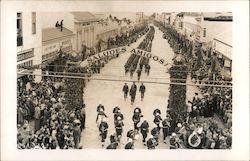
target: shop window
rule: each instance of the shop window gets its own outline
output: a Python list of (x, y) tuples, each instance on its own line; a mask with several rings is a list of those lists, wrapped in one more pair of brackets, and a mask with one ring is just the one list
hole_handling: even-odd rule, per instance
[(36, 34), (36, 12), (32, 12), (32, 34)]
[(17, 13), (17, 46), (22, 46), (23, 45), (23, 41), (22, 28), (22, 13)]

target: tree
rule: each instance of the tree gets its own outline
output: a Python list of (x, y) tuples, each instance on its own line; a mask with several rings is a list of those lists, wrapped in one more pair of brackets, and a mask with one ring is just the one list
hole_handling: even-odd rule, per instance
[[(186, 110), (186, 85), (182, 85), (172, 84), (170, 86), (169, 106), (173, 110), (179, 112), (185, 112)], [(171, 83), (186, 83), (186, 81), (188, 73), (187, 74), (188, 69), (185, 63), (184, 57), (180, 54), (178, 54), (174, 59), (174, 65), (169, 69), (170, 73)]]
[[(68, 109), (77, 108), (81, 107), (83, 104), (83, 92), (85, 84), (85, 80), (84, 80), (80, 78), (67, 78), (65, 83), (66, 83), (65, 99), (67, 106), (66, 106)], [(77, 73), (81, 72), (81, 68), (74, 66), (70, 66), (72, 67), (69, 67), (67, 72), (73, 73)]]

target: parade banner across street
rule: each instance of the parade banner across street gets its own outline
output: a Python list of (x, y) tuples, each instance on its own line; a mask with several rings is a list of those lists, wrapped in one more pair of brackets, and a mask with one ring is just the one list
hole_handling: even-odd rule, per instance
[(127, 51), (129, 50), (127, 48), (129, 47), (123, 46), (125, 47), (121, 47), (108, 50), (98, 53), (86, 59), (85, 61), (81, 62), (80, 66), (83, 67), (87, 66), (91, 63), (95, 61), (97, 61), (107, 56), (109, 56), (113, 57), (113, 56), (121, 54), (126, 52)]
[(168, 64), (167, 61), (163, 59), (156, 55), (153, 55), (155, 54), (142, 50), (138, 49), (134, 49), (130, 52), (133, 54), (140, 55), (140, 56), (148, 58), (153, 60), (165, 66), (169, 65)]
[(127, 46), (123, 46), (123, 47), (116, 48), (104, 51), (96, 54), (88, 58), (84, 61), (80, 63), (80, 66), (83, 67), (87, 66), (93, 62), (97, 61), (107, 56), (111, 56), (112, 57), (121, 54), (125, 53), (130, 50), (132, 51), (129, 51), (133, 54), (140, 55), (142, 57), (148, 58), (153, 60), (165, 66), (169, 65), (168, 64), (167, 61), (154, 54), (143, 50), (137, 49), (131, 49), (131, 48)]

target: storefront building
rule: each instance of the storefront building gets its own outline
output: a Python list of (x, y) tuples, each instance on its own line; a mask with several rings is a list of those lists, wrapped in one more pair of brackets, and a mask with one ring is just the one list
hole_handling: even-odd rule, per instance
[(98, 19), (92, 14), (88, 12), (72, 12), (72, 13), (74, 17), (74, 30), (76, 43), (74, 44), (77, 52), (80, 52), (82, 47), (82, 44), (84, 44), (88, 47), (94, 47), (95, 45), (95, 24), (97, 23)]
[(41, 21), (40, 16), (38, 13), (34, 12), (18, 12), (17, 15), (17, 70), (18, 74), (17, 76), (18, 78), (23, 77), (22, 73), (33, 73), (33, 70), (27, 70), (35, 65), (39, 65), (41, 61), (41, 29), (40, 25)]
[(231, 31), (228, 31), (221, 35), (216, 36), (213, 40), (213, 48), (212, 46), (213, 51), (218, 57), (218, 59), (220, 63), (221, 69), (221, 73), (222, 77), (227, 78), (225, 79), (229, 79), (231, 78), (232, 66), (232, 40)]
[(74, 35), (72, 31), (66, 28), (64, 28), (63, 27), (62, 32), (60, 28), (55, 28), (47, 28), (42, 30), (42, 64), (47, 64), (53, 61), (59, 54), (60, 49), (65, 53), (70, 55), (73, 50), (73, 45)]

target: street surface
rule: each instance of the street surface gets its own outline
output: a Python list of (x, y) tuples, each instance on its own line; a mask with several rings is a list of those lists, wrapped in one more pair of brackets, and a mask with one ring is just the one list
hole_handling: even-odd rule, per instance
[[(153, 120), (154, 119), (153, 114), (154, 109), (159, 108), (162, 113), (161, 115), (164, 120), (167, 108), (167, 102), (169, 95), (169, 85), (165, 84), (149, 83), (143, 83), (146, 87), (145, 97), (142, 102), (140, 98), (139, 87), (141, 83), (136, 82), (137, 88), (135, 103), (131, 106), (130, 97), (128, 96), (127, 100), (124, 100), (122, 89), (125, 82), (123, 81), (108, 81), (92, 80), (87, 83), (84, 92), (84, 101), (86, 105), (86, 128), (82, 131), (81, 144), (83, 145), (83, 149), (100, 149), (102, 148), (98, 129), (95, 121), (97, 114), (97, 106), (101, 103), (105, 108), (105, 112), (108, 116), (107, 121), (109, 125), (108, 136), (105, 143), (105, 147), (110, 144), (109, 135), (114, 130), (113, 109), (117, 104), (119, 106), (124, 117), (124, 128), (121, 143), (118, 147), (118, 149), (124, 149), (124, 146), (127, 142), (126, 133), (133, 124), (132, 117), (134, 108), (137, 106), (141, 108), (144, 116), (149, 123), (149, 130), (150, 132), (154, 125)], [(130, 80), (129, 73), (126, 77), (124, 71), (124, 65), (131, 54), (128, 50), (127, 52), (112, 60), (101, 69), (101, 73), (91, 76), (94, 78), (109, 78)], [(163, 33), (155, 26), (155, 37), (152, 46), (152, 53), (165, 60), (170, 63), (172, 63), (172, 59), (175, 55), (166, 40), (162, 38)], [(167, 69), (163, 65), (156, 61), (150, 59), (149, 65), (150, 63), (151, 68), (149, 76), (147, 76), (143, 69), (141, 81), (169, 82), (170, 75), (166, 73)], [(191, 100), (195, 92), (198, 92), (198, 88), (194, 86), (187, 86), (187, 100)], [(167, 140), (167, 144), (163, 143), (162, 134), (161, 130), (158, 149), (169, 149), (169, 143)], [(147, 147), (143, 145), (141, 133), (139, 138), (135, 143), (135, 149), (146, 149)], [(130, 45), (131, 49), (137, 47), (144, 38), (144, 35), (135, 43)], [(137, 73), (134, 73), (134, 76), (131, 80), (137, 80)], [(132, 82), (127, 82), (130, 89)], [(187, 83), (191, 82), (189, 76)]]

